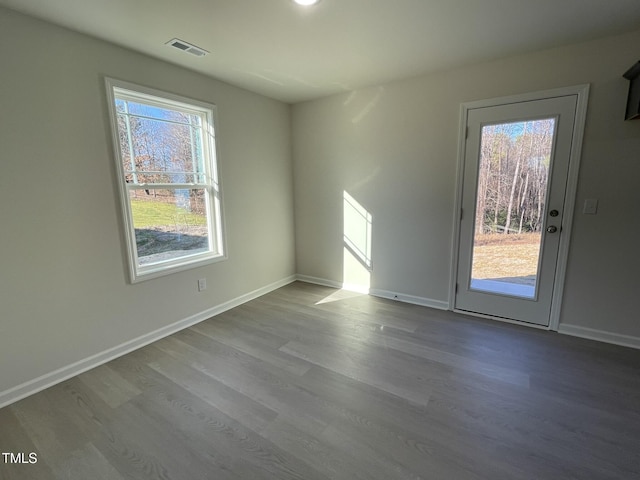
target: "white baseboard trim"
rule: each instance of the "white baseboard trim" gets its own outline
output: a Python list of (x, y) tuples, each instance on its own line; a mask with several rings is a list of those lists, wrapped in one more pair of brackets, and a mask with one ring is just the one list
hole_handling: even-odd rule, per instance
[(590, 328), (561, 323), (558, 329), (558, 333), (579, 337), (632, 348), (640, 349), (640, 337), (618, 334)]
[(312, 276), (302, 275), (299, 274), (295, 276), (297, 280), (303, 282), (323, 286), (340, 289), (344, 288), (344, 285), (340, 282)]
[(295, 281), (297, 276), (293, 275), (240, 296), (216, 306), (171, 324), (79, 361), (43, 375), (0, 393), (0, 408), (8, 405), (89, 370), (154, 342), (254, 299)]
[(356, 285), (344, 284), (336, 281), (315, 277), (303, 275), (297, 275), (297, 280), (304, 282), (340, 289), (358, 292), (368, 294), (374, 296), (422, 306), (443, 310), (448, 310), (449, 306), (448, 302), (394, 292), (378, 289), (370, 289), (360, 285)]
[(448, 302), (436, 300), (424, 297), (415, 296), (377, 289), (371, 289), (369, 293), (373, 296), (389, 299), (411, 304), (442, 310), (448, 310), (449, 306)]

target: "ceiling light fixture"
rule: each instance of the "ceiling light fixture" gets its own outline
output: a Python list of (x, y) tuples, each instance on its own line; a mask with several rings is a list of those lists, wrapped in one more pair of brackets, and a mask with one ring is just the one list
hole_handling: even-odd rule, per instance
[(302, 6), (311, 6), (316, 4), (321, 0), (294, 0), (295, 3)]

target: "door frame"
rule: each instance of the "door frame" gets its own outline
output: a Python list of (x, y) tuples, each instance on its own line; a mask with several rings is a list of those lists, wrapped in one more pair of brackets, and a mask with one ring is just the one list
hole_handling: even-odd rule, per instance
[[(579, 85), (496, 98), (462, 103), (460, 109), (456, 189), (454, 205), (453, 226), (453, 238), (451, 256), (452, 260), (450, 274), (449, 297), (449, 310), (496, 320), (550, 330), (558, 331), (566, 270), (574, 212), (581, 155), (589, 92), (589, 84)], [(460, 240), (460, 227), (466, 147), (467, 127), (468, 114), (470, 110), (572, 95), (577, 96), (576, 110), (569, 162), (569, 166), (564, 203), (564, 213), (561, 224), (562, 234), (559, 242), (558, 259), (556, 264), (554, 288), (552, 297), (549, 326), (542, 326), (481, 314), (455, 309), (455, 302)]]

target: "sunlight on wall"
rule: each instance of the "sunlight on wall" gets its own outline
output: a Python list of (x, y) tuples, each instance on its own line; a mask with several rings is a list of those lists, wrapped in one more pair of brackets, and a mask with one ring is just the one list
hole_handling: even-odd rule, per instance
[(316, 303), (319, 304), (337, 301), (369, 293), (371, 281), (372, 259), (371, 255), (372, 249), (372, 227), (373, 219), (371, 214), (357, 201), (349, 193), (343, 191), (343, 275), (342, 288)]
[(345, 190), (343, 196), (343, 223), (344, 227), (343, 268), (343, 288), (350, 290), (368, 293), (370, 286), (372, 262), (371, 255), (372, 223), (372, 215)]

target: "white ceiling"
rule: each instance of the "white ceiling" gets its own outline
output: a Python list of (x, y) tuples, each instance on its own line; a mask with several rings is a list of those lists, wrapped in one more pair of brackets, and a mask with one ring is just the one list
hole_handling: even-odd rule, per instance
[[(338, 92), (463, 65), (624, 32), (640, 28), (640, 0), (323, 0), (314, 7), (299, 7), (289, 0), (0, 0), (0, 5), (169, 61), (259, 93), (291, 103), (316, 98)], [(211, 52), (207, 57), (196, 58), (164, 44), (175, 36)]]

